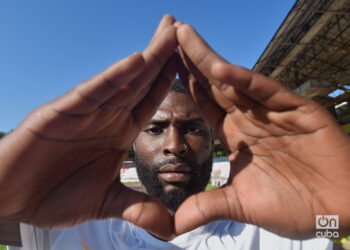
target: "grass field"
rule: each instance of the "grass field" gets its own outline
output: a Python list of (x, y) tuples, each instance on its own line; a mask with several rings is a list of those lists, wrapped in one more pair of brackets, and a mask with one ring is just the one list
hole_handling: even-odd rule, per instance
[(3, 245), (0, 245), (0, 250), (7, 250), (7, 247)]
[(142, 184), (138, 181), (134, 181), (136, 182), (121, 182), (124, 184)]
[(219, 187), (209, 184), (207, 185), (205, 190), (207, 191), (218, 188)]

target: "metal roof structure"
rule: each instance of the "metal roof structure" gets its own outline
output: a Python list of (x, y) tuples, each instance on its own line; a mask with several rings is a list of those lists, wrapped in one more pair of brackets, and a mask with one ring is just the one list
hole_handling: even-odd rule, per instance
[(350, 122), (350, 10), (350, 0), (298, 0), (294, 5), (259, 59), (252, 70), (279, 81), (296, 92), (319, 103), (327, 108), (334, 116), (340, 124), (345, 124)]

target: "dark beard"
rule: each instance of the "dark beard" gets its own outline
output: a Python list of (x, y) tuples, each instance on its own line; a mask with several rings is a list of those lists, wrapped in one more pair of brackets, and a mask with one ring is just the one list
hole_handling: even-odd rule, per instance
[[(135, 163), (137, 171), (138, 176), (140, 180), (146, 189), (148, 194), (158, 198), (169, 210), (176, 211), (183, 201), (191, 195), (198, 193), (204, 190), (210, 179), (212, 168), (212, 164), (213, 162), (211, 153), (208, 158), (203, 164), (199, 165), (194, 163), (190, 163), (186, 161), (179, 159), (174, 159), (161, 162), (150, 166), (144, 163), (144, 161), (140, 158), (135, 151)], [(190, 167), (192, 171), (191, 179), (187, 184), (182, 186), (179, 183), (180, 190), (165, 193), (164, 189), (157, 176), (160, 167), (167, 164), (181, 164)], [(171, 185), (177, 185), (175, 183)]]

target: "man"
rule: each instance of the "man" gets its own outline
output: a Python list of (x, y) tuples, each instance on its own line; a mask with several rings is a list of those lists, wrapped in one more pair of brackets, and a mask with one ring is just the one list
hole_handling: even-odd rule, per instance
[(210, 127), (201, 117), (199, 112), (181, 84), (177, 79), (171, 87), (170, 92), (150, 121), (144, 126), (134, 144), (135, 156), (135, 161), (138, 175), (148, 194), (157, 197), (173, 214), (184, 200), (193, 194), (199, 193), (204, 190), (209, 181), (212, 168), (212, 163), (213, 141)]
[[(60, 228), (78, 225), (89, 220), (112, 218), (121, 218), (143, 228), (158, 238), (169, 240), (195, 228), (195, 235), (213, 234), (217, 228), (233, 241), (263, 247), (260, 239), (284, 245), (282, 238), (259, 229), (248, 226), (233, 226), (234, 230), (227, 230), (220, 226), (222, 222), (215, 222), (204, 228), (197, 227), (219, 219), (231, 219), (227, 225), (240, 225), (236, 221), (257, 225), (279, 235), (295, 238), (315, 237), (315, 214), (338, 214), (340, 218), (340, 233), (348, 234), (350, 227), (349, 200), (343, 197), (348, 197), (350, 170), (349, 139), (324, 109), (312, 102), (296, 95), (276, 82), (226, 62), (213, 51), (190, 26), (175, 22), (171, 16), (164, 16), (150, 44), (143, 53), (137, 53), (115, 64), (97, 76), (79, 85), (69, 93), (33, 111), (20, 126), (0, 142), (0, 156), (2, 160), (0, 168), (0, 200), (8, 201), (0, 208), (0, 217), (15, 222), (25, 222), (45, 228)], [(177, 70), (199, 112), (220, 139), (229, 155), (232, 170), (227, 184), (222, 188), (209, 192), (202, 192), (191, 196), (176, 209), (186, 195), (200, 190), (189, 190), (188, 180), (194, 176), (187, 163), (205, 166), (207, 159), (202, 155), (194, 153), (203, 150), (185, 142), (183, 134), (178, 158), (174, 157), (169, 149), (159, 150), (151, 146), (149, 150), (157, 152), (152, 160), (145, 152), (142, 143), (147, 136), (166, 144), (166, 138), (153, 129), (146, 131), (142, 128), (153, 116), (168, 90)], [(169, 208), (176, 211), (174, 217), (159, 200), (151, 196), (133, 191), (124, 187), (119, 181), (119, 167), (128, 149), (135, 140), (134, 146), (142, 162), (150, 167), (164, 189), (165, 195), (174, 195), (179, 202), (168, 202), (159, 194)], [(128, 241), (143, 239), (147, 234), (135, 237), (138, 232), (130, 223), (116, 219), (93, 222), (110, 229), (107, 234), (100, 235), (101, 230), (86, 230), (86, 223), (81, 225), (79, 231), (95, 236), (92, 242), (81, 242), (93, 249), (100, 242), (127, 237)], [(179, 102), (189, 103), (183, 99), (175, 100), (170, 93), (164, 102), (171, 106)], [(182, 59), (175, 65), (174, 49), (177, 45)], [(68, 235), (76, 240), (77, 236), (67, 229)], [(172, 123), (167, 123), (172, 125), (169, 134), (177, 133)], [(211, 152), (211, 143), (207, 143), (205, 151)], [(182, 161), (188, 149), (192, 153)], [(196, 134), (194, 141), (205, 138)], [(156, 121), (164, 118), (156, 113)], [(165, 153), (172, 159), (166, 162)], [(295, 247), (292, 240), (286, 245)], [(191, 117), (191, 112), (182, 116)], [(184, 236), (193, 237), (192, 232)], [(241, 235), (241, 241), (235, 235)]]
[[(193, 194), (204, 191), (210, 177), (212, 162), (213, 141), (212, 132), (208, 124), (202, 119), (198, 108), (177, 79), (171, 87), (170, 91), (151, 120), (144, 125), (134, 144), (137, 171), (141, 181), (149, 194), (158, 198), (173, 214), (186, 198)], [(251, 225), (247, 225), (227, 220), (214, 222), (177, 237), (169, 242), (160, 240), (129, 222), (118, 219), (108, 219), (108, 220), (88, 222), (73, 228), (60, 231), (48, 231), (26, 225), (21, 226), (23, 244), (25, 249), (81, 249), (85, 246), (90, 249), (210, 249), (331, 249), (331, 243), (325, 239), (303, 241), (293, 240), (281, 237)], [(14, 250), (18, 248), (9, 248)]]

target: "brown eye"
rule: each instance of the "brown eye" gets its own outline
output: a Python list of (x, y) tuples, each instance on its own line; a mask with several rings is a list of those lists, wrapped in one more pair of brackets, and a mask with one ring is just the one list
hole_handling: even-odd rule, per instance
[(189, 127), (185, 128), (184, 132), (187, 133), (200, 133), (201, 131), (201, 129), (197, 127)]
[(163, 131), (163, 129), (158, 127), (153, 127), (148, 129), (145, 131), (152, 135), (157, 135), (162, 133)]

